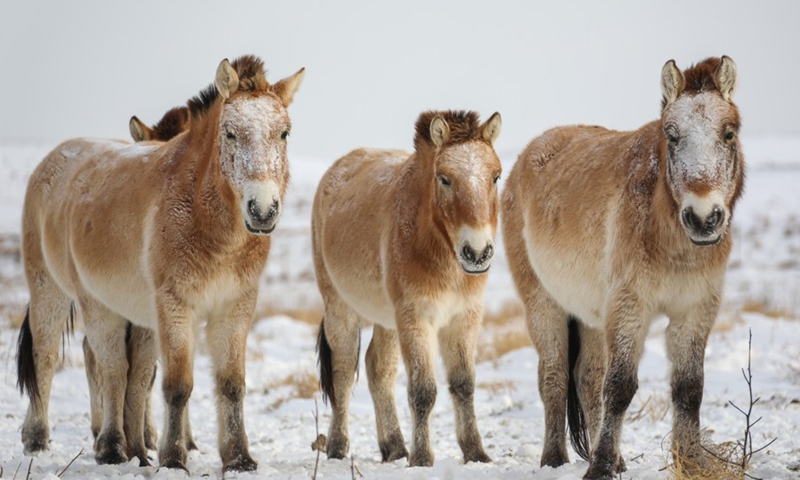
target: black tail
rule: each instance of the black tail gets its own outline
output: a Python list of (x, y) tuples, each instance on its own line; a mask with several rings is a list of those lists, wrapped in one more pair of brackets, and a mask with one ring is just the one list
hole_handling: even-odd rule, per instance
[(30, 324), (30, 306), (28, 306), (26, 312), (25, 317), (18, 336), (16, 360), (17, 360), (17, 385), (21, 395), (26, 391), (32, 402), (38, 402), (40, 398), (40, 393), (38, 387), (37, 377), (34, 359), (33, 344), (33, 339)]
[(320, 372), (320, 387), (322, 391), (322, 395), (323, 401), (327, 404), (329, 398), (332, 406), (336, 408), (336, 400), (333, 379), (332, 352), (325, 333), (324, 322), (324, 318), (320, 325), (316, 348), (318, 357), (317, 361)]
[(590, 449), (585, 416), (579, 399), (576, 382), (575, 373), (575, 369), (580, 352), (581, 342), (578, 321), (576, 317), (570, 316), (568, 320), (568, 328), (569, 332), (568, 345), (569, 376), (568, 385), (567, 407), (568, 425), (572, 447), (581, 458), (589, 461), (589, 451)]

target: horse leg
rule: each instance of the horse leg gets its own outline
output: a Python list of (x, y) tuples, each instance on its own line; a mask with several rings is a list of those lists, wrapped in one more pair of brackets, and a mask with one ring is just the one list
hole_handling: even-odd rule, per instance
[(82, 295), (80, 302), (89, 344), (96, 357), (97, 372), (101, 380), (103, 405), (101, 429), (95, 443), (95, 458), (99, 464), (118, 464), (127, 461), (126, 448), (126, 439), (123, 428), (124, 421), (125, 395), (127, 384), (128, 361), (125, 352), (127, 320), (115, 314), (97, 301)]
[(530, 336), (539, 356), (538, 369), (538, 387), (545, 411), (545, 424), (544, 443), (540, 463), (541, 467), (548, 466), (555, 468), (569, 462), (566, 446), (566, 436), (565, 432), (569, 376), (568, 353), (568, 331), (567, 314), (540, 288), (525, 304), (526, 321)]
[(440, 351), (447, 373), (449, 390), (454, 407), (457, 439), (463, 454), (465, 462), (491, 462), (491, 458), (485, 453), (482, 443), (482, 439), (477, 427), (474, 404), (475, 378), (475, 345), (482, 319), (482, 308), (479, 307), (462, 315), (457, 316), (438, 332)]
[(619, 443), (625, 413), (638, 387), (638, 364), (643, 352), (646, 331), (645, 316), (636, 293), (626, 288), (617, 288), (612, 290), (613, 294), (607, 307), (606, 322), (606, 339), (609, 356), (608, 368), (603, 385), (603, 395), (604, 413), (598, 437), (594, 440), (590, 465), (583, 479), (596, 479), (611, 480), (614, 476), (625, 468), (619, 452)]
[(429, 417), (435, 403), (437, 391), (434, 370), (434, 361), (432, 348), (435, 340), (435, 333), (432, 325), (428, 320), (420, 318), (413, 313), (413, 308), (402, 309), (398, 307), (398, 334), (403, 358), (408, 377), (408, 399), (413, 418), (412, 433), (412, 448), (409, 462), (409, 466), (433, 466), (434, 456), (431, 446), (429, 432)]
[[(84, 362), (89, 390), (90, 402), (90, 422), (92, 434), (95, 442), (99, 434), (102, 423), (102, 411), (103, 407), (102, 396), (102, 387), (100, 383), (100, 377), (98, 372), (94, 353), (89, 344), (87, 337), (84, 337), (82, 344), (84, 353)], [(97, 445), (93, 446), (96, 450)]]
[(187, 404), (193, 388), (192, 360), (195, 340), (193, 325), (195, 320), (189, 308), (179, 299), (173, 295), (163, 294), (158, 300), (158, 327), (159, 343), (164, 371), (162, 379), (162, 387), (166, 405), (165, 420), (165, 428), (159, 447), (159, 462), (162, 467), (182, 469), (188, 471), (186, 467), (187, 451), (185, 447), (184, 417)]
[(703, 395), (704, 377), (704, 357), (707, 340), (718, 310), (718, 301), (697, 309), (697, 314), (693, 315), (671, 318), (666, 333), (667, 354), (672, 364), (671, 373), (671, 388), (673, 408), (672, 454), (682, 460), (687, 468), (699, 467), (704, 458), (704, 451), (701, 444), (700, 429), (700, 409)]
[(372, 339), (366, 353), (366, 368), (368, 383), (375, 411), (379, 447), (381, 452), (382, 462), (390, 462), (408, 456), (398, 419), (394, 396), (395, 384), (399, 363), (399, 347), (396, 330), (387, 329), (377, 324), (374, 326)]
[(18, 384), (27, 388), (30, 397), (30, 402), (21, 432), (21, 436), (25, 455), (48, 449), (49, 437), (48, 409), (53, 376), (55, 372), (62, 332), (70, 314), (70, 299), (66, 297), (46, 271), (32, 271), (26, 257), (27, 274), (31, 297), (25, 321), (20, 329), (20, 341), (17, 354), (18, 368)]
[[(360, 337), (360, 319), (336, 294), (329, 294), (325, 297), (325, 312), (321, 328), (318, 348), (320, 353), (321, 381), (323, 390), (330, 399), (333, 413), (327, 443), (327, 458), (345, 458), (349, 450), (348, 423), (348, 410), (359, 359)], [(329, 352), (329, 356), (324, 355), (325, 348)]]
[(602, 395), (603, 381), (605, 374), (607, 359), (604, 332), (599, 329), (593, 328), (579, 322), (579, 326), (581, 345), (576, 367), (576, 373), (579, 402), (583, 410), (584, 418), (588, 427), (590, 446), (599, 435), (603, 412)]
[(130, 325), (128, 330), (127, 349), (127, 355), (129, 364), (127, 385), (125, 397), (124, 422), (124, 429), (127, 442), (127, 454), (129, 458), (136, 457), (140, 460), (140, 466), (149, 466), (145, 436), (145, 423), (147, 402), (152, 388), (153, 374), (157, 359), (157, 348), (153, 330), (141, 326)]
[(154, 365), (148, 390), (145, 402), (144, 435), (145, 446), (149, 450), (157, 450), (157, 430), (152, 410), (152, 393), (155, 381), (156, 380), (157, 366)]
[(184, 429), (186, 441), (185, 443), (187, 450), (198, 450), (196, 443), (193, 438), (193, 435), (191, 427), (189, 411), (189, 405), (187, 404), (184, 416)]
[[(245, 429), (243, 409), (243, 402), (246, 391), (245, 380), (246, 345), (248, 332), (251, 326), (257, 291), (253, 290), (246, 293), (234, 306), (228, 314), (210, 318), (207, 325), (206, 335), (214, 367), (218, 418), (218, 444), (224, 472), (231, 471), (254, 471), (257, 467), (256, 461), (249, 455), (248, 440)], [(184, 410), (183, 425), (188, 424), (188, 412)]]

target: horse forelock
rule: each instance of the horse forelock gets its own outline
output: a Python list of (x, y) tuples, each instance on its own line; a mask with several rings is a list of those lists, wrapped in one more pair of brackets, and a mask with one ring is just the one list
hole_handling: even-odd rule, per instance
[[(266, 92), (270, 86), (266, 79), (266, 72), (263, 61), (259, 58), (253, 55), (245, 55), (235, 59), (230, 65), (236, 72), (239, 78), (239, 84), (237, 92)], [(190, 114), (193, 119), (199, 119), (205, 115), (216, 102), (219, 97), (219, 93), (213, 83), (202, 90), (195, 96), (188, 100), (187, 104)]]
[(700, 92), (719, 90), (715, 77), (715, 74), (722, 60), (717, 57), (709, 57), (700, 62), (689, 67), (683, 73), (685, 83), (684, 92), (689, 93), (702, 93)]
[(446, 122), (449, 128), (449, 137), (445, 145), (451, 145), (466, 142), (472, 140), (481, 139), (480, 130), (479, 116), (475, 111), (451, 110), (446, 111), (427, 111), (420, 114), (415, 125), (415, 132), (414, 143), (415, 147), (418, 151), (428, 148), (435, 148), (431, 135), (430, 129), (431, 123), (435, 117), (439, 116)]

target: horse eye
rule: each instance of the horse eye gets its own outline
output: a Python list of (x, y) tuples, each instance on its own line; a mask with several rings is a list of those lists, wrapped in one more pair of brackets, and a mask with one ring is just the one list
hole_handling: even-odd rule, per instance
[(735, 135), (736, 134), (732, 131), (728, 131), (725, 135), (724, 137), (726, 141), (731, 141), (734, 139)]
[(235, 140), (236, 138), (236, 136), (232, 131), (228, 130), (226, 132), (226, 138), (230, 140)]
[(451, 181), (446, 177), (443, 175), (439, 175), (439, 179), (442, 185), (445, 186), (449, 187), (451, 185)]
[(282, 140), (286, 140), (287, 139), (289, 135), (289, 130), (282, 132), (281, 137)]
[(500, 178), (500, 175), (496, 175), (493, 180), (493, 183), (496, 184), (497, 184)]

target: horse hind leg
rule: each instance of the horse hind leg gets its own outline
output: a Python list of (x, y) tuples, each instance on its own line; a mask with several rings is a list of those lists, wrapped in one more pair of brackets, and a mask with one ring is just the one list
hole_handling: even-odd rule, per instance
[(102, 387), (100, 383), (101, 379), (97, 369), (96, 359), (87, 337), (84, 337), (82, 344), (84, 353), (84, 363), (89, 391), (90, 403), (90, 422), (93, 439), (96, 441), (101, 428), (103, 419), (102, 414), (103, 405), (102, 398)]
[(439, 331), (440, 352), (445, 364), (449, 389), (455, 411), (457, 440), (464, 456), (464, 462), (491, 462), (491, 458), (484, 451), (482, 439), (477, 426), (474, 403), (475, 379), (474, 354), (476, 341), (482, 318), (482, 308), (462, 316), (458, 316), (449, 324)]
[(103, 405), (101, 429), (95, 443), (95, 458), (99, 464), (118, 464), (127, 461), (126, 446), (126, 438), (124, 432), (124, 415), (128, 368), (125, 339), (126, 335), (127, 321), (94, 300), (84, 296), (80, 302), (85, 324), (87, 338), (96, 359), (96, 371), (101, 380)]
[[(589, 460), (591, 454), (589, 447), (594, 440), (598, 438), (602, 417), (602, 389), (607, 359), (604, 332), (586, 325), (572, 317), (569, 324), (570, 356), (570, 402), (568, 408), (569, 425), (572, 443), (575, 450), (584, 460)], [(572, 358), (573, 354), (577, 354), (577, 358)], [(588, 428), (588, 440), (585, 434)], [(582, 442), (575, 437), (582, 437)], [(575, 417), (581, 416), (580, 421)]]
[(45, 272), (32, 272), (28, 270), (28, 282), (31, 292), (31, 301), (24, 321), (20, 331), (17, 353), (18, 385), (21, 391), (27, 391), (30, 402), (21, 432), (21, 436), (25, 454), (33, 453), (48, 449), (49, 435), (48, 411), (52, 382), (59, 354), (59, 345), (65, 325), (65, 319), (69, 319), (71, 301), (57, 286), (54, 280)]
[(369, 388), (375, 411), (379, 447), (381, 454), (382, 462), (390, 462), (409, 456), (398, 420), (394, 390), (399, 364), (399, 345), (396, 331), (387, 329), (379, 325), (375, 325), (372, 339), (366, 353), (366, 369)]
[(318, 350), (320, 369), (320, 380), (324, 396), (330, 401), (333, 412), (327, 443), (327, 457), (341, 459), (347, 456), (349, 449), (348, 422), (348, 410), (359, 359), (360, 341), (360, 319), (342, 300), (338, 298), (327, 298), (325, 302), (325, 314), (319, 331)]
[(150, 466), (145, 438), (146, 428), (146, 422), (149, 413), (147, 409), (149, 398), (151, 394), (157, 358), (157, 351), (154, 333), (151, 329), (128, 324), (126, 335), (126, 348), (129, 367), (125, 395), (124, 420), (124, 430), (127, 443), (126, 453), (129, 458), (138, 457), (141, 466)]

